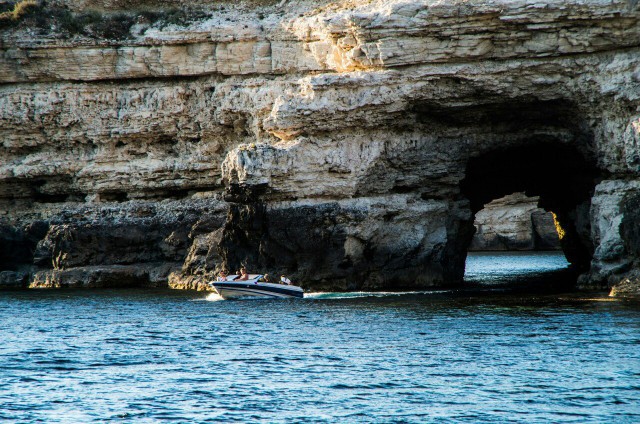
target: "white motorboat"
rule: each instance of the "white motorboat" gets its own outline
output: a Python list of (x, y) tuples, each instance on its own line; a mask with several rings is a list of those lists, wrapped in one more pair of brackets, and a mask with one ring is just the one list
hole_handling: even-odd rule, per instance
[(304, 293), (302, 288), (294, 285), (260, 282), (263, 275), (249, 275), (249, 280), (238, 281), (236, 276), (230, 276), (224, 281), (216, 281), (209, 283), (223, 299), (259, 297), (266, 298), (303, 298)]

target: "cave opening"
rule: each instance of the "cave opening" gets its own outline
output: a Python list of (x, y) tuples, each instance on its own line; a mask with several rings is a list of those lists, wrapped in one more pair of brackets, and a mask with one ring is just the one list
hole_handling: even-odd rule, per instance
[(553, 279), (555, 287), (564, 276), (564, 286), (572, 284), (573, 273), (562, 250), (561, 239), (565, 232), (560, 225), (554, 212), (545, 210), (539, 206), (540, 197), (529, 197), (523, 192), (517, 192), (491, 201), (475, 214), (474, 225), (475, 233), (469, 246), (466, 259), (464, 280), (469, 285), (494, 286), (498, 284), (509, 286), (515, 286), (520, 290), (525, 287), (542, 288), (540, 282), (546, 283)]
[[(467, 231), (463, 231), (461, 242), (467, 270), (465, 281), (474, 281), (475, 277), (468, 270), (477, 265), (478, 251), (494, 251), (511, 252), (515, 251), (548, 252), (558, 248), (564, 255), (554, 254), (530, 254), (518, 265), (517, 255), (507, 256), (506, 260), (494, 262), (498, 268), (494, 273), (504, 282), (520, 279), (522, 269), (540, 270), (569, 265), (573, 285), (578, 274), (589, 269), (594, 247), (591, 240), (589, 214), (591, 197), (599, 176), (596, 165), (576, 146), (555, 141), (533, 141), (520, 145), (488, 152), (471, 158), (467, 165), (465, 177), (461, 185), (462, 194), (469, 201), (473, 219), (466, 223)], [(554, 231), (558, 237), (554, 241)]]

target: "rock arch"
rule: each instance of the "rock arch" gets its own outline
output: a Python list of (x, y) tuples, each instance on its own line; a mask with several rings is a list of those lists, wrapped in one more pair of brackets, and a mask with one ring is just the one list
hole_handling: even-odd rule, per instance
[(472, 158), (468, 163), (465, 177), (461, 184), (462, 195), (469, 199), (471, 211), (474, 215), (487, 203), (492, 200), (514, 192), (523, 192), (529, 196), (540, 196), (539, 206), (554, 213), (562, 228), (561, 246), (569, 262), (582, 272), (589, 268), (594, 249), (590, 234), (590, 221), (589, 216), (591, 201), (599, 176), (596, 166), (575, 146), (549, 141), (534, 141), (521, 146), (495, 150)]
[[(174, 271), (172, 287), (202, 287), (215, 269), (244, 262), (255, 270), (285, 272), (316, 289), (410, 289), (461, 282), (474, 211), (482, 201), (505, 191), (508, 182), (539, 196), (569, 229), (565, 249), (584, 270), (592, 255), (591, 267), (579, 283), (601, 287), (640, 267), (635, 207), (640, 191), (640, 67), (640, 5), (630, 1), (496, 2), (354, 2), (321, 7), (313, 1), (265, 5), (258, 21), (254, 9), (231, 2), (183, 25), (165, 25), (164, 19), (139, 26), (122, 40), (107, 40), (88, 34), (68, 37), (52, 12), (62, 4), (82, 13), (87, 2), (61, 0), (43, 8), (39, 15), (54, 18), (37, 32), (29, 18), (4, 31), (6, 41), (0, 50), (0, 228), (0, 240), (10, 247), (0, 250), (0, 280), (22, 286), (59, 277), (60, 284), (92, 284), (91, 275), (133, 273), (140, 284), (166, 284), (168, 271)], [(108, 10), (138, 14), (116, 1)], [(552, 167), (561, 176), (540, 172), (540, 162)], [(502, 184), (493, 183), (490, 171), (502, 171)], [(530, 179), (522, 172), (537, 157)], [(251, 195), (224, 195), (236, 188)], [(603, 182), (590, 174), (598, 165)], [(142, 246), (125, 253), (119, 245)], [(148, 0), (162, 10), (167, 2)], [(69, 240), (66, 227), (80, 235)], [(184, 6), (207, 2), (183, 0)], [(583, 181), (572, 181), (578, 175), (590, 176)]]

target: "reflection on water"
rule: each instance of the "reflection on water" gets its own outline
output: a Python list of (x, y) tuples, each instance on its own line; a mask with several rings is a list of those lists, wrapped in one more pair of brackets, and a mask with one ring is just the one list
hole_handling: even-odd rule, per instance
[(533, 276), (543, 275), (552, 272), (566, 269), (569, 265), (563, 253), (553, 251), (551, 252), (470, 252), (467, 258), (465, 270), (465, 280), (488, 284), (516, 280), (523, 277), (531, 278)]
[(640, 304), (628, 301), (599, 302), (597, 296), (520, 294), (476, 291), (448, 291), (379, 295), (357, 294), (349, 298), (331, 294), (315, 294), (303, 299), (206, 302), (208, 294), (176, 291), (37, 291), (0, 293), (0, 322), (3, 328), (0, 349), (0, 418), (12, 422), (233, 422), (536, 422), (639, 422), (638, 396), (640, 376)]
[(578, 276), (575, 269), (570, 268), (563, 252), (470, 252), (467, 258), (465, 270), (465, 289), (488, 292), (519, 293), (558, 293), (573, 290)]

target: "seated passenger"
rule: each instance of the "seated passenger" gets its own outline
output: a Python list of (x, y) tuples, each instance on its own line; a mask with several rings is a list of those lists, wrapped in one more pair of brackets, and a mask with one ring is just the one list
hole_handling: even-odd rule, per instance
[(286, 277), (283, 275), (282, 274), (280, 281), (284, 284), (290, 285), (292, 284), (291, 280)]
[(241, 281), (245, 281), (249, 279), (249, 276), (245, 267), (242, 267), (240, 270), (240, 274), (241, 274), (239, 279), (237, 280)]
[(217, 281), (221, 282), (226, 281), (227, 281), (227, 275), (226, 271), (222, 270), (221, 270), (218, 277), (217, 276)]

